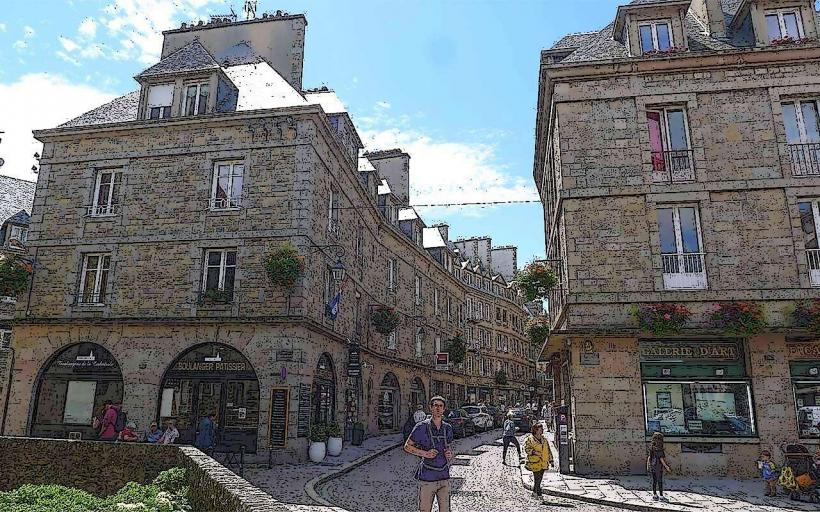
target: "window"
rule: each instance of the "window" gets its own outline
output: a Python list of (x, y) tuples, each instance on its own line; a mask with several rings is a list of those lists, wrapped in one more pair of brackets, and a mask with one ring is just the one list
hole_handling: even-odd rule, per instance
[(396, 281), (397, 261), (392, 258), (388, 258), (388, 291), (395, 291), (397, 287), (396, 286)]
[(150, 86), (148, 93), (146, 117), (150, 119), (162, 119), (171, 117), (171, 107), (173, 99), (173, 84), (161, 84), (163, 85)]
[(359, 261), (363, 260), (364, 252), (364, 230), (363, 226), (359, 225), (357, 231), (357, 235), (355, 243), (355, 250), (356, 256)]
[(674, 46), (670, 21), (653, 21), (639, 24), (639, 30), (641, 50), (644, 54), (657, 51), (667, 51)]
[(434, 313), (435, 315), (439, 315), (440, 311), (439, 302), (439, 289), (435, 287), (434, 292), (433, 300), (434, 304)]
[(79, 304), (104, 304), (110, 265), (110, 254), (99, 253), (97, 254), (88, 254), (84, 255), (82, 273), (79, 294)]
[(237, 251), (234, 249), (214, 249), (206, 251), (202, 286), (203, 294), (202, 298), (206, 301), (226, 303), (232, 302), (235, 280), (237, 257)]
[(658, 431), (668, 435), (722, 436), (751, 436), (756, 433), (752, 415), (751, 395), (748, 383), (744, 382), (646, 382), (644, 386), (645, 402), (647, 418), (647, 434)]
[(213, 181), (210, 202), (210, 210), (219, 210), (236, 209), (241, 207), (241, 198), (243, 182), (244, 168), (244, 164), (237, 162), (219, 162), (214, 165)]
[(334, 234), (338, 234), (339, 230), (339, 195), (335, 188), (331, 186), (329, 193), (328, 206), (328, 232)]
[(817, 99), (782, 103), (786, 136), (793, 175), (797, 176), (814, 175), (820, 174), (820, 111)]
[(423, 330), (419, 327), (416, 332), (415, 339), (415, 357), (419, 358), (422, 356), (423, 346)]
[(387, 348), (390, 349), (395, 350), (396, 348), (397, 330), (392, 331), (387, 337)]
[(11, 340), (12, 331), (9, 329), (0, 329), (0, 348), (7, 348), (10, 346)]
[(799, 437), (816, 439), (820, 438), (820, 361), (809, 358), (811, 360), (802, 360), (790, 361), (790, 372), (792, 381), (797, 418)]
[(653, 181), (669, 182), (694, 181), (693, 153), (691, 149), (686, 112), (683, 108), (675, 107), (647, 110), (646, 114), (648, 127), (653, 175)]
[(419, 307), (422, 303), (422, 278), (416, 274), (415, 279), (415, 305)]
[(447, 318), (448, 320), (452, 320), (453, 312), (452, 301), (452, 297), (448, 296), (447, 299)]
[(810, 282), (812, 286), (820, 286), (820, 246), (818, 246), (818, 227), (820, 227), (820, 209), (817, 201), (798, 203), (800, 218), (804, 239), (804, 244), (809, 272)]
[(187, 85), (183, 109), (183, 115), (190, 116), (202, 114), (206, 112), (209, 94), (209, 84), (205, 83), (201, 84)]
[(93, 203), (88, 212), (88, 216), (95, 217), (115, 215), (119, 213), (119, 195), (122, 173), (117, 171), (107, 170), (100, 170), (97, 174), (95, 185)]
[(97, 381), (69, 381), (68, 384), (63, 415), (63, 424), (86, 425), (91, 425), (96, 392)]
[(10, 240), (15, 240), (19, 242), (26, 242), (27, 240), (28, 229), (22, 226), (12, 225), (10, 232)]
[(786, 38), (795, 39), (799, 39), (803, 37), (803, 30), (801, 18), (798, 10), (780, 10), (765, 12), (767, 34), (770, 42), (776, 43)]
[(658, 214), (664, 286), (665, 289), (705, 289), (707, 285), (698, 210), (694, 207), (659, 208)]

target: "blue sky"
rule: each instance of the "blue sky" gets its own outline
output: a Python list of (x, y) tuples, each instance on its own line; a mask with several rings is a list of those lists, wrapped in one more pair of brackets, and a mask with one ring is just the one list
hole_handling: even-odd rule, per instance
[[(304, 81), (305, 88), (326, 85), (334, 89), (347, 106), (370, 150), (401, 146), (411, 154), (411, 202), (415, 204), (537, 199), (532, 172), (539, 51), (569, 32), (598, 29), (610, 21), (619, 2), (612, 0), (513, 0), (363, 1), (333, 1), (259, 0), (258, 12), (278, 10), (305, 13), (308, 19)], [(0, 131), (4, 131), (0, 154), (6, 161), (0, 173), (34, 180), (32, 153), (38, 150), (30, 136), (30, 129), (52, 127), (113, 97), (137, 89), (132, 77), (158, 59), (162, 30), (178, 27), (180, 23), (234, 10), (241, 15), (243, 0), (40, 0), (36, 1), (4, 0), (0, 20)], [(451, 225), (451, 236), (491, 235), (496, 245), (517, 244), (520, 264), (544, 252), (541, 206), (536, 203), (489, 208), (472, 207), (419, 209), (428, 224), (446, 220)]]

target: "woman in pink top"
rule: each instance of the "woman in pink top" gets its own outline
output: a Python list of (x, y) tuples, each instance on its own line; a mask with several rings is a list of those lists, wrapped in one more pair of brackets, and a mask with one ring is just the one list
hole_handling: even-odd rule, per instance
[(119, 411), (117, 407), (109, 403), (105, 403), (105, 410), (101, 424), (99, 438), (102, 440), (112, 441), (116, 439), (118, 435), (115, 426)]

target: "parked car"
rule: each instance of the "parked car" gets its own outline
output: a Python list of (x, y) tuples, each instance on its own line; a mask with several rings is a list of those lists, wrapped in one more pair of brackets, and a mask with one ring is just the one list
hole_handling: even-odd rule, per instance
[(465, 411), (456, 409), (458, 410), (446, 410), (444, 416), (446, 422), (452, 424), (454, 437), (461, 438), (465, 437), (469, 435), (474, 435), (476, 431), (475, 424), (473, 421)]
[(493, 428), (493, 418), (487, 411), (486, 406), (465, 406), (461, 409), (471, 418), (475, 425), (477, 431), (484, 432)]
[(530, 431), (532, 424), (532, 419), (530, 415), (530, 411), (522, 408), (513, 408), (508, 412), (512, 413), (512, 419), (517, 429), (521, 431)]
[(505, 418), (505, 414), (502, 409), (495, 406), (486, 406), (487, 411), (493, 418), (493, 427), (498, 428), (502, 427)]

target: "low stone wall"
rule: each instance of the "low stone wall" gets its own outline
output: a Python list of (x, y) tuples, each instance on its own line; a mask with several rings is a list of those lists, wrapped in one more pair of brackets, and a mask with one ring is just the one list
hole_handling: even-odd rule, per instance
[(190, 487), (189, 497), (196, 512), (286, 512), (292, 508), (277, 501), (193, 447), (171, 445), (167, 446), (138, 443), (115, 443), (15, 437), (0, 437), (0, 491), (12, 490), (24, 484), (58, 484), (78, 488), (100, 496), (113, 494), (129, 481), (149, 483), (162, 471), (175, 467), (184, 467), (187, 471)]

